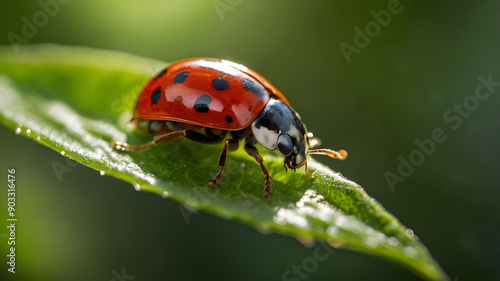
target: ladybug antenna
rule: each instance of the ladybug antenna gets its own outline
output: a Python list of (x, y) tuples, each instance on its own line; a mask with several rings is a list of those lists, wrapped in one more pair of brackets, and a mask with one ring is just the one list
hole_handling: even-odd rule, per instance
[[(326, 155), (332, 158), (342, 160), (346, 158), (348, 154), (345, 150), (339, 150), (338, 152), (333, 150), (327, 149), (312, 149), (314, 150), (309, 150), (308, 154), (319, 154)], [(310, 131), (306, 135), (307, 138), (309, 143), (309, 148), (313, 148), (313, 147), (321, 145), (321, 140), (315, 137), (314, 136)]]
[(329, 157), (337, 159), (342, 160), (346, 158), (348, 154), (345, 150), (339, 150), (338, 152), (333, 150), (327, 149), (315, 149), (313, 150), (309, 150), (309, 154), (320, 154), (329, 156)]

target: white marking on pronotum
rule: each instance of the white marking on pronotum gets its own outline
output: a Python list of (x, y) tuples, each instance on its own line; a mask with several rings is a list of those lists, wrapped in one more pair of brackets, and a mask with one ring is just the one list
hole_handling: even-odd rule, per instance
[(270, 150), (275, 150), (277, 146), (277, 142), (279, 134), (279, 132), (274, 131), (262, 126), (259, 128), (255, 127), (255, 122), (253, 123), (252, 124), (252, 131), (257, 141), (263, 146)]

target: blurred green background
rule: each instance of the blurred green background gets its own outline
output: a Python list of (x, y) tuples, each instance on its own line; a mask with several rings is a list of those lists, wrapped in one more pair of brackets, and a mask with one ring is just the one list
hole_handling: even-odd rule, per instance
[[(386, 26), (369, 30), (373, 36), (347, 60), (339, 45), (343, 42), (355, 46), (356, 26), (363, 30), (374, 18), (370, 11), (386, 10), (397, 1), (275, 1), (251, 0), (189, 1), (87, 1), (71, 0), (59, 7), (27, 42), (34, 43), (49, 42), (121, 51), (171, 62), (185, 58), (201, 56), (224, 58), (244, 64), (262, 74), (284, 93), (312, 132), (323, 140), (323, 147), (347, 150), (351, 156), (344, 162), (315, 157), (361, 185), (418, 236), (453, 280), (500, 280), (500, 214), (499, 199), (500, 87), (461, 118), (453, 105), (472, 100), (480, 75), (500, 82), (500, 1), (402, 1)], [(276, 234), (264, 235), (249, 226), (200, 212), (185, 221), (177, 203), (146, 192), (137, 192), (130, 185), (73, 162), (31, 140), (17, 135), (1, 126), (0, 167), (5, 176), (7, 168), (16, 167), (18, 180), (17, 280), (111, 280), (125, 268), (126, 274), (140, 280), (281, 280), (283, 273), (313, 255), (313, 248), (307, 248), (295, 239)], [(354, 252), (336, 249), (328, 259), (319, 263), (318, 269), (307, 276), (307, 280), (420, 280), (410, 272), (396, 264)], [(22, 36), (24, 21), (43, 20), (39, 12), (44, 10), (37, 1), (3, 1), (0, 5), (0, 45), (10, 45), (9, 32)], [(442, 128), (447, 136), (414, 172), (391, 190), (383, 174), (389, 171), (397, 175), (400, 155), (406, 159), (418, 148), (414, 141), (429, 138), (434, 128)], [(5, 264), (7, 230), (0, 231), (2, 276), (8, 277)], [(55, 161), (71, 169), (60, 181), (51, 166)], [(449, 110), (462, 122), (455, 130), (442, 116)], [(1, 192), (1, 202), (6, 208), (6, 192)]]

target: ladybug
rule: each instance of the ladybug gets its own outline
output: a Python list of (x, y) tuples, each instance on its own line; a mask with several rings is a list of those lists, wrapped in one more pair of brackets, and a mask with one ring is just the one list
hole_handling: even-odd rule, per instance
[(159, 72), (147, 82), (139, 96), (132, 120), (139, 131), (154, 135), (154, 139), (148, 143), (140, 145), (133, 145), (117, 142), (112, 143), (117, 149), (133, 151), (142, 150), (163, 142), (168, 142), (181, 137), (200, 143), (213, 144), (225, 142), (219, 160), (219, 170), (216, 176), (209, 182), (209, 186), (214, 187), (220, 182), (226, 161), (227, 153), (238, 148), (240, 140), (244, 140), (244, 150), (259, 163), (265, 177), (264, 197), (273, 195), (270, 181), (271, 176), (264, 164), (263, 159), (255, 146), (257, 143), (270, 150), (276, 150), (284, 159), (284, 170), (301, 168), (304, 164), (307, 172), (307, 154), (321, 154), (342, 160), (348, 155), (345, 150), (336, 151), (325, 149), (309, 150), (320, 141), (308, 133), (298, 113), (293, 110), (285, 96), (262, 76), (242, 65), (227, 60), (208, 58), (193, 58), (175, 62)]

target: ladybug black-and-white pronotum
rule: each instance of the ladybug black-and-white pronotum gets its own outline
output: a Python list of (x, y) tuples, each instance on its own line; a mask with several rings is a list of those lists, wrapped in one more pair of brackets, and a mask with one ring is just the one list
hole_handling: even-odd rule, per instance
[(122, 150), (142, 150), (162, 142), (167, 142), (182, 137), (199, 143), (214, 144), (225, 141), (219, 160), (219, 172), (208, 184), (213, 188), (220, 182), (226, 161), (227, 153), (238, 148), (240, 140), (244, 140), (244, 150), (258, 162), (265, 176), (264, 196), (273, 195), (270, 182), (271, 176), (264, 164), (263, 159), (255, 146), (257, 143), (270, 150), (277, 150), (280, 155), (284, 157), (284, 168), (294, 170), (305, 165), (307, 174), (307, 154), (321, 154), (343, 160), (347, 155), (345, 150), (336, 151), (325, 149), (309, 149), (320, 142), (307, 131), (300, 117), (293, 109), (284, 95), (262, 76), (242, 65), (225, 60), (209, 58), (194, 58), (180, 61), (172, 64), (158, 73), (147, 82), (140, 94), (132, 119), (139, 131), (154, 135), (154, 140), (141, 146), (115, 142), (115, 147)]

